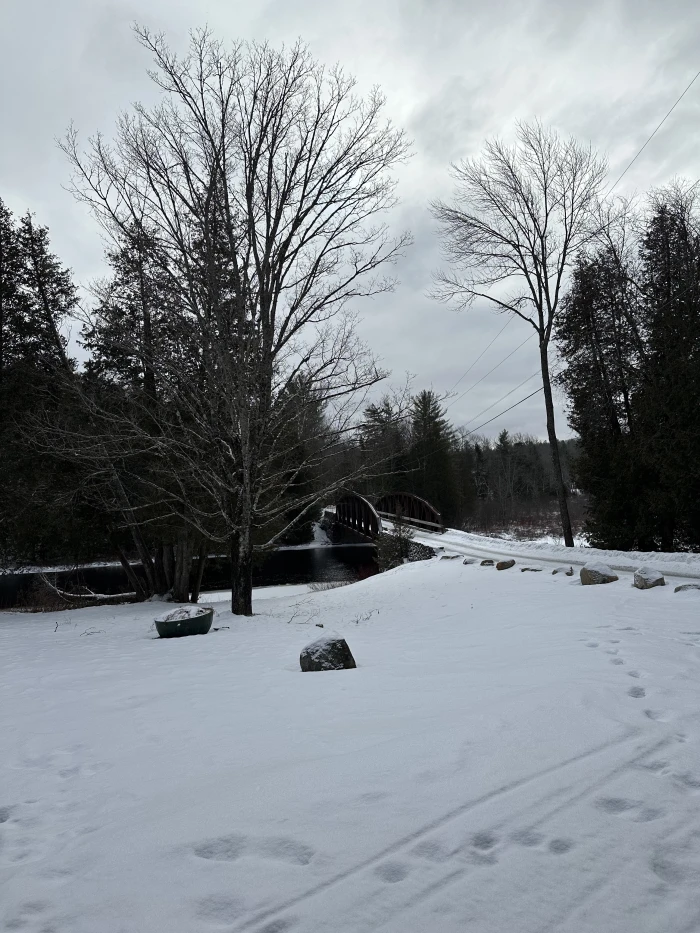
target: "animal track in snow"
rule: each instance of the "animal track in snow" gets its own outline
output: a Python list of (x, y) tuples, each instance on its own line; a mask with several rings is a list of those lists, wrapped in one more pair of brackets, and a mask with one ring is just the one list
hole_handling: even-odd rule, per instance
[(586, 647), (593, 648), (595, 648), (599, 646), (598, 642), (591, 641), (586, 643)]
[(205, 842), (194, 847), (194, 853), (199, 857), (205, 859), (219, 861), (234, 861), (242, 855), (246, 847), (247, 840), (245, 836), (235, 835), (232, 835)]
[(642, 698), (646, 696), (646, 690), (642, 687), (631, 687), (627, 692), (631, 698)]
[(641, 676), (639, 672), (635, 670), (633, 670), (627, 672), (628, 676), (637, 679)]
[(611, 664), (616, 665), (623, 665), (624, 663), (623, 659), (617, 658), (612, 658), (610, 662)]
[(410, 867), (403, 862), (395, 861), (390, 861), (377, 866), (375, 873), (381, 880), (387, 883), (396, 883), (401, 881), (406, 878), (410, 871)]
[(635, 822), (651, 822), (664, 816), (666, 811), (660, 808), (643, 808), (640, 812), (634, 819)]
[(481, 851), (487, 851), (493, 848), (496, 844), (498, 840), (494, 834), (487, 832), (480, 832), (473, 836), (471, 844), (475, 848)]
[(412, 854), (420, 858), (437, 863), (445, 861), (450, 857), (450, 853), (445, 845), (441, 842), (437, 840), (423, 840), (413, 848)]
[(13, 808), (8, 806), (0, 807), (0, 824), (7, 822), (9, 819)]
[(549, 851), (555, 854), (565, 854), (573, 848), (574, 844), (572, 840), (561, 838), (558, 838), (551, 840), (548, 846)]
[(675, 773), (672, 775), (674, 780), (686, 788), (692, 790), (700, 790), (700, 777), (694, 775), (690, 772), (685, 772), (681, 773)]
[(641, 801), (634, 801), (623, 798), (608, 797), (606, 798), (600, 798), (595, 801), (595, 806), (599, 809), (610, 814), (620, 814), (629, 810), (641, 807)]
[(200, 843), (194, 847), (194, 853), (200, 858), (217, 861), (234, 861), (245, 855), (257, 856), (299, 865), (307, 865), (315, 855), (315, 850), (292, 839), (281, 837), (273, 837), (265, 839), (250, 838), (240, 834), (232, 834)]

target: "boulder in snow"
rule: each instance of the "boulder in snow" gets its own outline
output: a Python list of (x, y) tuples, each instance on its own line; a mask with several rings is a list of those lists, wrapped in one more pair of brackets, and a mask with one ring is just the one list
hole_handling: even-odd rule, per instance
[(440, 555), (440, 560), (456, 560), (461, 556), (457, 553), (444, 553)]
[(553, 569), (552, 575), (563, 573), (567, 576), (573, 576), (574, 572), (572, 566), (560, 566)]
[(620, 579), (607, 565), (597, 562), (593, 562), (585, 565), (580, 572), (581, 585), (592, 585), (612, 583)]
[(692, 590), (700, 590), (700, 584), (683, 584), (675, 587), (674, 589), (674, 593), (682, 592)]
[(647, 589), (665, 585), (665, 580), (663, 574), (659, 571), (650, 567), (644, 566), (635, 571), (633, 585), (639, 589)]
[(468, 557), (463, 560), (463, 564), (465, 565), (469, 565), (477, 563), (476, 558), (470, 558)]
[(522, 567), (520, 572), (540, 572), (544, 569), (540, 567)]
[(500, 570), (504, 570), (509, 569), (515, 565), (515, 559), (510, 559), (506, 560), (499, 561), (496, 565), (496, 569), (500, 571)]
[(480, 565), (483, 566), (494, 566), (494, 562), (495, 563), (493, 559), (486, 559), (482, 560)]
[(307, 645), (300, 654), (300, 663), (303, 672), (348, 669), (356, 668), (356, 663), (345, 639), (332, 636), (325, 636)]

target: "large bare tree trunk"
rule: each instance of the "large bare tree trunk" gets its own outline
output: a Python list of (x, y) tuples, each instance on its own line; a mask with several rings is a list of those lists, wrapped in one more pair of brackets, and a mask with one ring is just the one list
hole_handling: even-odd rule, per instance
[(574, 547), (574, 542), (568, 506), (567, 488), (564, 481), (555, 422), (555, 418), (550, 377), (548, 357), (546, 344), (540, 343), (541, 366), (545, 404), (547, 429), (554, 473), (564, 541), (567, 547)]
[(253, 558), (252, 540), (248, 528), (244, 527), (240, 532), (231, 538), (231, 554), (232, 612), (239, 615), (252, 616), (252, 580)]

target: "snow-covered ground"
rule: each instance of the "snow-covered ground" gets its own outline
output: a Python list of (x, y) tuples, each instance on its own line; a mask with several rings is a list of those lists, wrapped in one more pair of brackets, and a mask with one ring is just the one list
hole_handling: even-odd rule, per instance
[[(576, 577), (495, 569), (435, 559), (333, 590), (257, 594), (254, 619), (235, 619), (220, 602), (210, 635), (159, 641), (151, 627), (156, 605), (120, 606), (43, 615), (0, 614), (0, 929), (40, 933), (238, 933), (434, 933), (696, 933), (700, 928), (700, 591), (673, 594), (673, 586), (637, 592), (626, 577), (608, 586), (580, 587)], [(357, 670), (301, 674), (298, 653), (312, 639), (335, 631), (346, 637), (358, 664)]]
[[(615, 570), (632, 573), (642, 564), (656, 566), (665, 573), (692, 579), (700, 579), (700, 553), (669, 553), (604, 550), (579, 545), (571, 549), (547, 537), (539, 540), (522, 541), (511, 540), (450, 529), (440, 535), (413, 528), (415, 540), (449, 552), (488, 557), (499, 555), (560, 565), (567, 564), (579, 567), (590, 561), (602, 561)], [(391, 531), (393, 526), (384, 519), (383, 524), (386, 530)]]

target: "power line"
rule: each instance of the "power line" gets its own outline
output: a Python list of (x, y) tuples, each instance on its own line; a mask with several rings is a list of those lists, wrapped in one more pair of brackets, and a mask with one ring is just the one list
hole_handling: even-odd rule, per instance
[(482, 428), (496, 420), (504, 414), (514, 409), (524, 402), (543, 391), (543, 387), (539, 387), (538, 389), (518, 401), (511, 406), (485, 422), (481, 424), (471, 431), (467, 432), (466, 437), (470, 436), (478, 431)]
[(668, 118), (695, 82), (700, 75), (700, 71), (698, 71), (667, 113), (653, 131), (631, 161), (608, 191), (608, 195), (614, 189), (634, 163)]
[(520, 344), (483, 376), (462, 393), (446, 407), (446, 411), (470, 392), (485, 379), (490, 375), (511, 357), (529, 341), (535, 336), (534, 331)]
[(450, 394), (456, 387), (468, 374), (474, 367), (498, 338), (505, 330), (514, 318), (509, 317), (506, 323), (468, 368), (447, 393)]
[(476, 415), (469, 419), (464, 426), (465, 427), (479, 418), (494, 407), (500, 403), (536, 376), (541, 376), (541, 371), (539, 370), (528, 377), (519, 384)]

